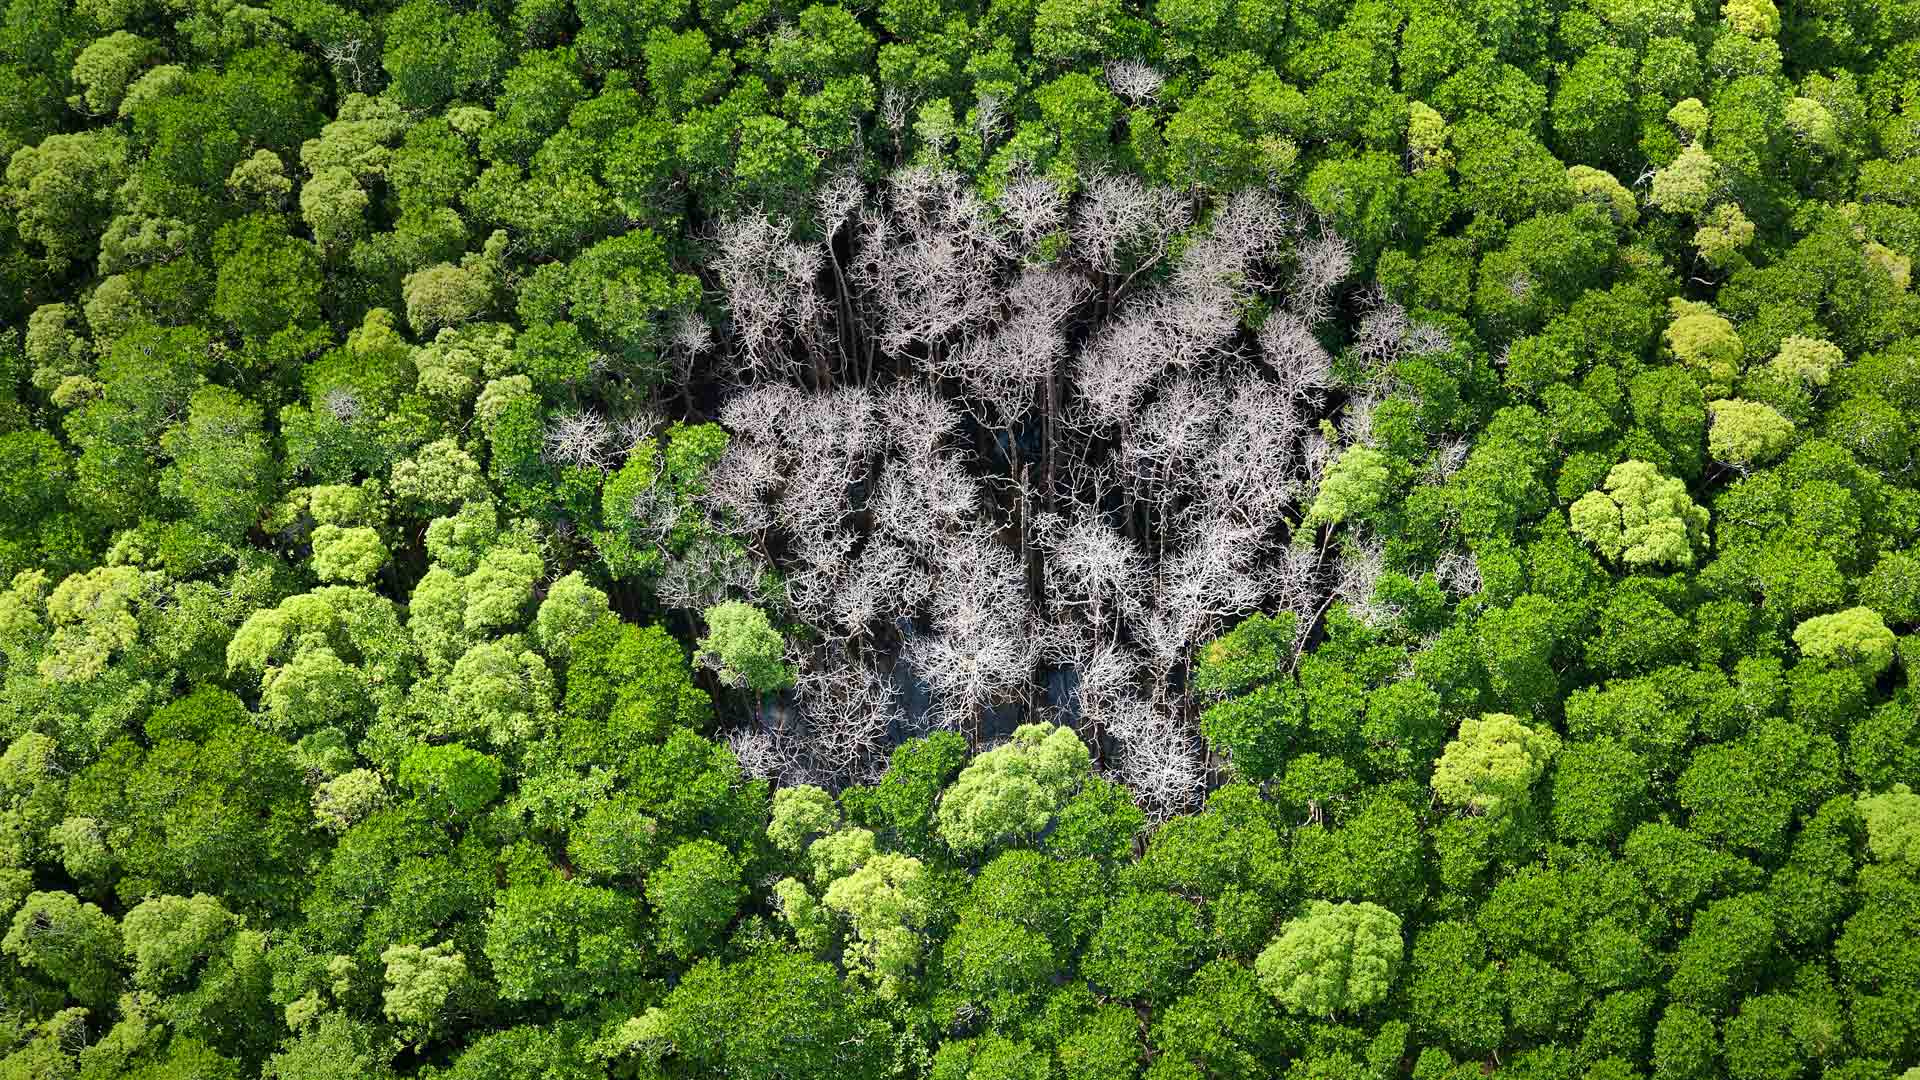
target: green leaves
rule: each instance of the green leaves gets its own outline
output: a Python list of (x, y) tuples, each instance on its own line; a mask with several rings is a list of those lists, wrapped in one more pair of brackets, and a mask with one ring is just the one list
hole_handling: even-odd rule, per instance
[(34, 892), (14, 913), (8, 932), (0, 941), (0, 950), (40, 976), (64, 986), (69, 995), (82, 1003), (107, 1005), (118, 981), (117, 959), (121, 946), (120, 926), (99, 907), (63, 892)]
[[(1913, 49), (1899, 6), (1598, 0), (1586, 5), (1286, 4), (1261, 0), (814, 3), (810, 0), (158, 4), (151, 0), (14, 0), (0, 38), (0, 1076), (732, 1080), (1225, 1080), (1473, 1076), (1866, 1080), (1900, 1072), (1920, 1050), (1920, 726), (1902, 634), (1920, 626), (1920, 375)], [(981, 731), (923, 729), (926, 685), (896, 665), (900, 643), (984, 610), (955, 529), (1004, 560), (1012, 676), (978, 701)], [(1151, 552), (1159, 571), (1108, 573), (1113, 600), (1049, 596), (1069, 558)], [(840, 711), (823, 660), (900, 678), (899, 698)], [(800, 740), (831, 734), (886, 771), (825, 768)], [(832, 600), (880, 612), (852, 636), (807, 625)], [(782, 243), (721, 270), (742, 214)], [(1097, 431), (1084, 424), (1105, 376), (1131, 404)], [(963, 506), (944, 485), (1000, 472), (1008, 483)], [(1065, 551), (1054, 518), (1120, 546)], [(783, 368), (809, 405), (761, 407)], [(1155, 783), (1208, 803), (1172, 817)], [(888, 181), (914, 166), (939, 194)]]
[(470, 818), (500, 795), (503, 776), (502, 767), (497, 760), (456, 743), (440, 746), (420, 746), (409, 752), (400, 762), (398, 780), (438, 816), (453, 822)]
[(1303, 521), (1305, 525), (1327, 524), (1336, 525), (1353, 516), (1362, 515), (1378, 507), (1386, 496), (1391, 477), (1388, 458), (1380, 451), (1369, 446), (1355, 445), (1347, 448), (1328, 467), (1319, 490)]
[(1793, 632), (1793, 641), (1808, 659), (1833, 665), (1851, 668), (1866, 678), (1874, 678), (1893, 663), (1896, 639), (1876, 612), (1869, 608), (1857, 606), (1841, 612), (1813, 617), (1800, 623)]
[(710, 840), (694, 840), (675, 847), (647, 881), (647, 897), (658, 923), (661, 946), (666, 952), (689, 961), (707, 950), (721, 930), (731, 921), (745, 892), (740, 883), (741, 865), (724, 847)]
[(37, 145), (15, 152), (6, 169), (6, 181), (18, 214), (16, 227), (21, 238), (40, 247), (51, 260), (62, 261), (86, 257), (106, 221), (110, 196), (124, 177), (128, 147), (126, 139), (115, 129), (49, 136)]
[(544, 1002), (578, 1010), (641, 970), (646, 956), (637, 934), (636, 901), (622, 893), (565, 879), (543, 866), (529, 868), (500, 895), (486, 923), (485, 951), (501, 995), (509, 1001)]
[(1288, 1007), (1311, 1015), (1326, 1016), (1362, 1009), (1384, 999), (1399, 968), (1403, 947), (1399, 917), (1375, 904), (1312, 901), (1302, 916), (1287, 923), (1278, 938), (1261, 953), (1255, 965), (1263, 986)]
[(1543, 775), (1562, 743), (1554, 731), (1532, 729), (1510, 714), (1488, 714), (1462, 721), (1458, 737), (1446, 747), (1434, 771), (1433, 788), (1440, 800), (1496, 819), (1526, 806), (1533, 783)]
[(1860, 815), (1866, 826), (1868, 847), (1877, 861), (1905, 868), (1910, 874), (1920, 870), (1920, 795), (1915, 795), (1907, 785), (1895, 784), (1886, 793), (1857, 799)]
[(1708, 405), (1712, 420), (1707, 448), (1714, 458), (1744, 469), (1767, 463), (1780, 456), (1792, 445), (1795, 429), (1793, 423), (1773, 408), (1765, 404), (1734, 399), (1713, 401)]
[(1031, 839), (1044, 828), (1086, 777), (1091, 756), (1072, 729), (1030, 723), (1017, 729), (1007, 745), (977, 755), (942, 797), (936, 815), (936, 832), (957, 854), (976, 855), (1000, 844)]
[(786, 641), (760, 609), (745, 603), (730, 601), (708, 608), (703, 616), (709, 631), (698, 643), (698, 658), (716, 668), (723, 682), (747, 688), (762, 696), (793, 685), (793, 671), (785, 661)]
[(1696, 546), (1703, 540), (1710, 515), (1691, 500), (1682, 481), (1662, 476), (1652, 464), (1631, 460), (1610, 469), (1602, 489), (1583, 496), (1568, 510), (1573, 531), (1610, 559), (1630, 569), (1666, 567), (1686, 568), (1693, 564)]

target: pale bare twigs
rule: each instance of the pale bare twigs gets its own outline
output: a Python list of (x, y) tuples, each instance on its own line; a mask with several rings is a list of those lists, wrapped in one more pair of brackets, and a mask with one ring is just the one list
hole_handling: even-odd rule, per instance
[[(1363, 441), (1388, 379), (1343, 387), (1329, 347), (1355, 253), (1330, 227), (1266, 192), (1247, 191), (1210, 207), (1128, 175), (1093, 175), (1071, 200), (1047, 177), (1012, 175), (986, 200), (955, 172), (923, 166), (897, 172), (872, 199), (848, 176), (830, 178), (813, 202), (821, 241), (799, 242), (784, 222), (742, 220), (721, 226), (715, 277), (732, 314), (728, 346), (740, 385), (719, 412), (732, 443), (708, 481), (707, 508), (764, 564), (779, 566), (786, 617), (810, 627), (793, 705), (736, 746), (757, 772), (840, 784), (873, 776), (901, 731), (944, 726), (984, 740), (1013, 718), (1047, 712), (1076, 724), (1156, 820), (1197, 804), (1210, 774), (1181, 673), (1196, 647), (1257, 608), (1298, 612), (1304, 635), (1335, 593), (1368, 612), (1379, 548), (1353, 546), (1332, 570), (1321, 544), (1294, 541), (1293, 523), (1335, 451), (1321, 428), (1329, 409), (1347, 409), (1342, 439)], [(1360, 324), (1354, 357), (1373, 365), (1452, 346), (1444, 332), (1375, 297)], [(712, 551), (671, 571), (675, 599), (754, 587), (732, 562)], [(1117, 93), (1142, 103), (1158, 92), (1158, 75), (1142, 65), (1116, 61), (1106, 73)], [(691, 325), (673, 346), (693, 357), (707, 348)], [(633, 512), (657, 529), (643, 495)], [(975, 121), (994, 126), (985, 102)]]

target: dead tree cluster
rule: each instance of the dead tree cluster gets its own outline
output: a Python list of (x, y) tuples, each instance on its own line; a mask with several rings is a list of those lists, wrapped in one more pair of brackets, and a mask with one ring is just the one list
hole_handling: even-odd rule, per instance
[[(1328, 348), (1353, 262), (1351, 246), (1309, 213), (1268, 193), (1245, 192), (1212, 206), (1127, 176), (1099, 177), (1070, 201), (1046, 179), (1016, 179), (989, 201), (957, 175), (923, 167), (898, 174), (873, 197), (850, 179), (827, 184), (817, 199), (817, 237), (799, 238), (790, 222), (748, 216), (719, 226), (710, 274), (730, 317), (712, 351), (732, 388), (719, 417), (733, 441), (710, 481), (710, 511), (783, 578), (788, 614), (813, 632), (794, 647), (800, 676), (791, 713), (734, 739), (749, 767), (788, 778), (841, 783), (873, 777), (900, 735), (938, 726), (982, 740), (1022, 719), (1051, 718), (1077, 726), (1103, 763), (1156, 816), (1192, 806), (1205, 793), (1210, 768), (1185, 685), (1194, 649), (1251, 610), (1294, 610), (1309, 620), (1329, 596), (1361, 589), (1368, 562), (1343, 572), (1295, 528), (1330, 455), (1322, 421), (1335, 418), (1345, 438), (1364, 438), (1369, 399), (1341, 387)], [(1388, 360), (1427, 333), (1392, 304), (1372, 303), (1346, 337), (1362, 361)]]

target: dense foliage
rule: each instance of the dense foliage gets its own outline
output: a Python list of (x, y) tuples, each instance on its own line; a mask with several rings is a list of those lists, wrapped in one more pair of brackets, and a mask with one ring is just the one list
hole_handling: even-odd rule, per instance
[(760, 1080), (1469, 1080), (1915, 1080), (1920, 1071), (1920, 290), (1920, 4), (1913, 0), (1464, 0), (893, 0), (850, 5), (774, 0), (9, 0), (0, 43), (0, 1080), (559, 1080), (720, 1077)]

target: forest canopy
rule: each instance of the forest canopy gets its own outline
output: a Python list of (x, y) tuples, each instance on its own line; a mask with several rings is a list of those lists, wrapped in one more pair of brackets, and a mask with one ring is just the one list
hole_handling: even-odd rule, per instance
[(1359, 0), (648, 0), (3, 0), (0, 93), (0, 1080), (1920, 1080), (1920, 95), (1920, 0)]

